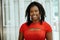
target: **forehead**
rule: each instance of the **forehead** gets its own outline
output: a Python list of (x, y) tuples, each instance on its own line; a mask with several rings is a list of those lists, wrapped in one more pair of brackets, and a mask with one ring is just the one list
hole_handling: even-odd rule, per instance
[(33, 6), (29, 9), (32, 10), (38, 10), (38, 7), (37, 6)]

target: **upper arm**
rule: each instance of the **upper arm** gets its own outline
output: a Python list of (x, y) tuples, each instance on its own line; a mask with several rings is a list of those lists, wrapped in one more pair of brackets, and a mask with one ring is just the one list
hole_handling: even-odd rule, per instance
[(47, 32), (46, 35), (46, 39), (48, 40), (52, 40), (52, 32)]
[(24, 39), (24, 34), (23, 36), (25, 28), (25, 24), (22, 24), (20, 28), (19, 29), (19, 38), (17, 39), (22, 40)]
[(23, 40), (24, 38), (23, 33), (21, 32), (19, 32), (19, 36), (18, 40)]
[(48, 40), (52, 40), (52, 30), (51, 26), (47, 23), (46, 24), (46, 39)]

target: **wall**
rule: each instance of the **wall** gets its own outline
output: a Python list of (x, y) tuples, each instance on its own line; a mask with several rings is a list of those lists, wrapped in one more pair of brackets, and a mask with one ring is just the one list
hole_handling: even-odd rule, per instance
[[(4, 36), (5, 34), (4, 39), (5, 40), (18, 40), (19, 30), (19, 29), (24, 22), (26, 21), (25, 16), (25, 11), (30, 2), (35, 1), (33, 0), (4, 0), (2, 1), (2, 5), (3, 9), (2, 7), (3, 11), (3, 33), (5, 33)], [(44, 8), (46, 12), (46, 16), (47, 15), (45, 20), (50, 24), (53, 30), (53, 40), (59, 40), (59, 28), (58, 21), (59, 23), (58, 19), (59, 21), (58, 15), (60, 12), (57, 11), (59, 11), (58, 8), (59, 10), (58, 6), (59, 6), (58, 0), (34, 0), (40, 2), (44, 7)], [(57, 20), (56, 21), (56, 19), (57, 19)]]

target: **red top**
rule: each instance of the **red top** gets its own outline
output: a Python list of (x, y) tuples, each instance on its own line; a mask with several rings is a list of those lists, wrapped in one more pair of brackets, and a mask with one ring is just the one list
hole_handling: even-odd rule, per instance
[(39, 22), (37, 23), (30, 23), (32, 24), (28, 27), (26, 23), (22, 24), (22, 25), (19, 31), (23, 33), (24, 37), (25, 40), (45, 40), (46, 36), (47, 31), (48, 32), (52, 32), (52, 28), (51, 27), (48, 23), (44, 22), (43, 21), (42, 26)]

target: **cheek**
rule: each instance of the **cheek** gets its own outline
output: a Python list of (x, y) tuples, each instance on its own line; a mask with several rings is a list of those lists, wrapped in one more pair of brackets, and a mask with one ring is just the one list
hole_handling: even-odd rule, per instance
[(30, 13), (30, 17), (34, 16), (33, 15), (33, 13)]
[(37, 17), (40, 18), (40, 14), (37, 14)]
[(30, 13), (30, 16), (34, 14)]
[(39, 17), (40, 17), (39, 11), (36, 15)]
[(41, 15), (38, 11), (37, 14), (39, 18)]
[(40, 13), (38, 12), (36, 12), (37, 17), (40, 17)]

